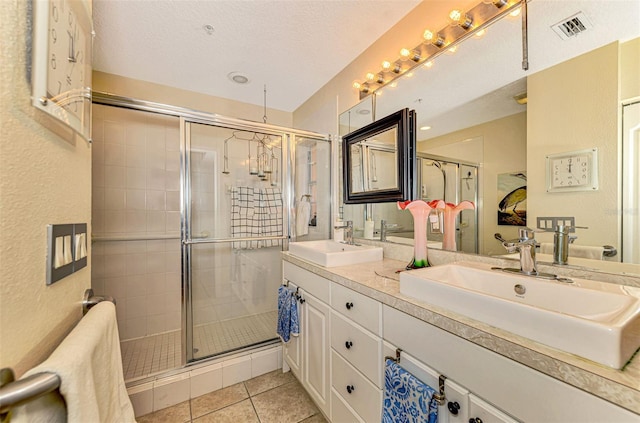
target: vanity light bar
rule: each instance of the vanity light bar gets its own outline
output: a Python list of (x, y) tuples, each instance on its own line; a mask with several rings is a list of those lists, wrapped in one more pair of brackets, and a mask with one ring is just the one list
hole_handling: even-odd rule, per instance
[[(393, 82), (401, 76), (422, 64), (430, 62), (441, 54), (455, 47), (465, 40), (484, 30), (492, 24), (507, 15), (521, 8), (526, 12), (526, 0), (485, 0), (465, 12), (457, 10), (452, 11), (449, 17), (451, 23), (436, 32), (425, 30), (423, 34), (424, 41), (412, 49), (403, 48), (400, 53), (400, 58), (394, 62), (386, 61), (382, 62), (382, 69), (376, 73), (372, 72), (367, 75), (366, 82), (354, 82), (353, 87), (359, 90), (360, 100)], [(523, 69), (528, 70), (527, 52), (526, 13), (523, 14)]]

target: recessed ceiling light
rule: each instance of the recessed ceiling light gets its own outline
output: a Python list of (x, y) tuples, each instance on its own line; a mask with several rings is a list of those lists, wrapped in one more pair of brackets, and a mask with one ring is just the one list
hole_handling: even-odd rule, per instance
[(215, 31), (215, 27), (209, 24), (204, 24), (202, 28), (203, 28), (205, 32), (209, 35), (212, 35)]
[(250, 81), (248, 77), (245, 75), (239, 72), (232, 72), (227, 75), (230, 80), (236, 83), (241, 84), (246, 84)]
[(431, 129), (431, 126), (422, 126), (421, 125), (420, 130), (427, 130)]

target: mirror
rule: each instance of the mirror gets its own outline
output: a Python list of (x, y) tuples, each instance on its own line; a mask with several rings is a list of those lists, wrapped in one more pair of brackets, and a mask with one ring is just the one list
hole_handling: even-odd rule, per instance
[[(623, 1), (613, 11), (602, 2), (569, 1), (554, 3), (555, 9), (545, 8), (548, 2), (532, 2), (529, 9), (530, 71), (519, 70), (521, 56), (520, 21), (506, 18), (492, 26), (482, 40), (470, 39), (461, 44), (455, 55), (442, 54), (430, 69), (422, 68), (410, 78), (401, 78), (396, 88), (385, 87), (375, 100), (375, 112), (380, 113), (402, 106), (415, 108), (419, 119), (417, 126), (432, 126), (430, 131), (418, 131), (416, 153), (442, 156), (478, 164), (479, 254), (505, 257), (506, 252), (493, 235), (497, 232), (507, 239), (516, 238), (518, 226), (498, 225), (498, 180), (502, 174), (526, 177), (527, 199), (522, 204), (526, 209), (528, 227), (537, 228), (537, 218), (548, 216), (574, 216), (576, 225), (590, 227), (571, 234), (578, 236), (574, 245), (593, 246), (613, 245), (620, 250), (624, 233), (621, 226), (639, 215), (637, 203), (621, 210), (619, 202), (623, 188), (638, 186), (620, 179), (621, 141), (616, 128), (621, 120), (622, 104), (640, 98), (640, 86), (637, 79), (640, 57), (640, 28), (630, 16), (637, 16), (640, 8), (637, 2)], [(596, 192), (567, 192), (559, 194), (546, 191), (545, 156), (598, 147), (600, 187)], [(592, 25), (575, 39), (563, 40), (551, 29), (555, 23), (582, 11)], [(403, 213), (388, 205), (375, 205), (366, 212), (378, 225), (380, 219), (399, 223), (406, 232), (411, 232)], [(638, 266), (625, 266), (620, 253), (587, 266), (608, 271), (640, 273)], [(345, 206), (345, 219), (353, 219), (356, 229), (366, 211), (356, 206)], [(469, 153), (469, 139), (476, 139), (482, 151), (474, 160), (459, 155)], [(552, 243), (553, 233), (540, 233), (535, 236), (542, 243)], [(527, 93), (528, 104), (520, 105), (513, 98)], [(372, 103), (369, 98), (357, 106)], [(608, 82), (623, 89), (612, 89)]]
[(405, 108), (343, 136), (343, 195), (345, 204), (356, 204), (390, 202), (402, 201), (414, 198), (413, 177), (415, 166), (415, 113)]

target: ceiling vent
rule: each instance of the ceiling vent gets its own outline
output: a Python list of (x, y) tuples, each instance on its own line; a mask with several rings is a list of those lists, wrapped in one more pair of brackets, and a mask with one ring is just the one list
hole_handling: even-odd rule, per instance
[(553, 25), (552, 28), (556, 34), (557, 34), (564, 40), (568, 40), (593, 27), (593, 26), (583, 12), (578, 12), (578, 13)]

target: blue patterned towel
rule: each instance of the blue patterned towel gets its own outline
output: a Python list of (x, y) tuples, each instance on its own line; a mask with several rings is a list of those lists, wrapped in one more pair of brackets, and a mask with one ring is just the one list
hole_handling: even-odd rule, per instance
[(435, 390), (415, 377), (397, 364), (393, 360), (387, 359), (385, 369), (385, 382), (383, 404), (383, 412), (382, 423), (436, 423), (438, 415), (438, 408), (436, 400), (433, 397)]
[(284, 342), (288, 342), (291, 335), (296, 336), (299, 334), (299, 321), (297, 305), (295, 294), (284, 285), (281, 285), (278, 290), (278, 308), (277, 333)]

